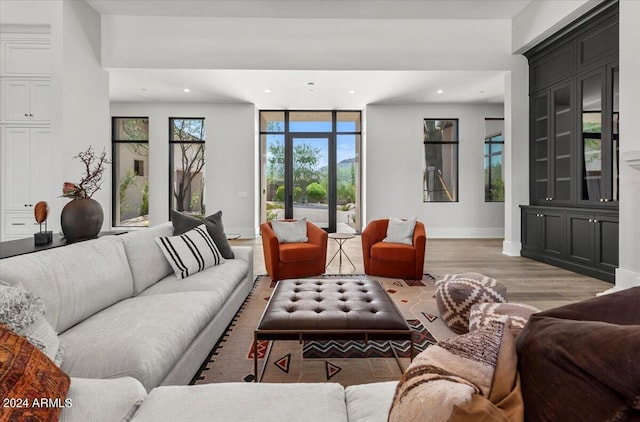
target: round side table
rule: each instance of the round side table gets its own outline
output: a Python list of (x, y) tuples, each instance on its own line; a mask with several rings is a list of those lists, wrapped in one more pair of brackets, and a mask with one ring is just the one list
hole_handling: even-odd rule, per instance
[(339, 258), (339, 270), (341, 275), (342, 259), (343, 255), (349, 262), (352, 266), (355, 271), (356, 267), (343, 249), (343, 245), (346, 241), (355, 237), (355, 235), (350, 233), (329, 233), (328, 237), (335, 240), (338, 245), (338, 250), (329, 261), (326, 266), (326, 268), (330, 265), (337, 255)]

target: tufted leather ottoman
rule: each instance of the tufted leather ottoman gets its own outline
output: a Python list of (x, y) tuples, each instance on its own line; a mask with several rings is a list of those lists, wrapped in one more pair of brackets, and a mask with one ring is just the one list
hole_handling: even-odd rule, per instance
[[(259, 322), (254, 335), (254, 350), (256, 350), (258, 340), (315, 340), (326, 339), (361, 340), (377, 339), (392, 340), (411, 340), (411, 359), (413, 355), (413, 334), (401, 313), (382, 287), (377, 281), (365, 279), (292, 279), (279, 281)], [(259, 382), (257, 354), (254, 354), (254, 366), (255, 380)]]

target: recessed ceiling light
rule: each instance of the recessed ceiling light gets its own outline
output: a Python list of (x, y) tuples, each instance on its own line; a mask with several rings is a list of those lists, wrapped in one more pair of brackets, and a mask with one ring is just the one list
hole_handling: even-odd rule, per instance
[(271, 93), (271, 90), (269, 89), (265, 89), (264, 92), (268, 94), (269, 93)]
[(141, 88), (141, 91), (147, 91), (147, 89), (145, 88)]
[(192, 91), (188, 88), (184, 88), (183, 91), (187, 93), (191, 92)]
[(355, 94), (356, 91), (355, 90), (351, 90), (350, 89), (349, 94)]
[(438, 94), (442, 94), (444, 91), (442, 89), (438, 89), (437, 92)]

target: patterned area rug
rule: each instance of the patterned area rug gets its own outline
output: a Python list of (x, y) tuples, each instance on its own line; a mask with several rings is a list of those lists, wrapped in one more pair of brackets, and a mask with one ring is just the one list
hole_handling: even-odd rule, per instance
[[(409, 341), (368, 341), (305, 341), (301, 344), (297, 341), (279, 341), (260, 341), (257, 348), (260, 368), (264, 366), (262, 382), (336, 382), (345, 386), (364, 383), (399, 379), (402, 374), (398, 360), (404, 369), (409, 365)], [(224, 382), (254, 381), (253, 368), (253, 332), (275, 286), (269, 276), (258, 276), (253, 290), (199, 372), (193, 379), (192, 384)], [(439, 317), (434, 296), (435, 289), (434, 278), (427, 274), (420, 281), (358, 275), (327, 275), (314, 278), (366, 278), (378, 280), (399, 308), (415, 332), (414, 340), (417, 353), (442, 338), (455, 336)]]

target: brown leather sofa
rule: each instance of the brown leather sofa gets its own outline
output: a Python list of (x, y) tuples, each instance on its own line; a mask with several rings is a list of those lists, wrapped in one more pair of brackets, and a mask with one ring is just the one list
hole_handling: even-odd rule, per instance
[(322, 274), (325, 270), (328, 233), (313, 223), (307, 222), (307, 233), (308, 241), (303, 243), (280, 243), (271, 226), (271, 222), (265, 222), (260, 225), (263, 247), (266, 270), (274, 282), (283, 279), (313, 276)]
[(413, 237), (413, 245), (381, 242), (386, 236), (388, 219), (372, 220), (362, 232), (361, 236), (365, 274), (387, 277), (395, 277), (418, 280), (422, 279), (424, 263), (426, 240), (425, 226), (420, 222), (416, 222)]
[(519, 371), (527, 421), (640, 421), (640, 287), (634, 287), (614, 293), (552, 309), (532, 315), (527, 324), (516, 340)]

